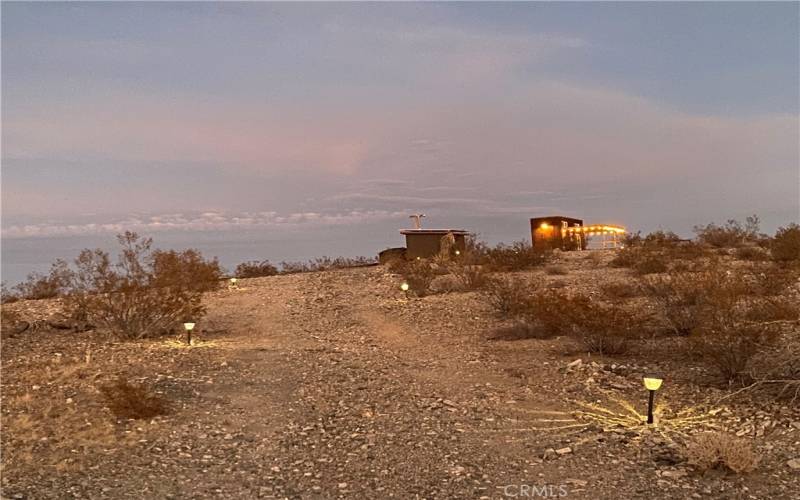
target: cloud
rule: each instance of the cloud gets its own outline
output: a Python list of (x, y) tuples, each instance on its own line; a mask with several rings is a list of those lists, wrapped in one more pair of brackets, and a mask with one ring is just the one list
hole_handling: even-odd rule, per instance
[(267, 212), (230, 214), (222, 212), (206, 212), (195, 215), (173, 214), (155, 215), (144, 217), (131, 217), (111, 222), (55, 223), (23, 224), (5, 226), (2, 231), (2, 238), (20, 238), (117, 233), (128, 231), (147, 233), (163, 231), (217, 231), (241, 229), (281, 229), (312, 228), (325, 226), (350, 225), (401, 218), (407, 215), (403, 212), (393, 212), (376, 210), (360, 211), (354, 210), (342, 213), (330, 213), (304, 212), (281, 215), (276, 212)]

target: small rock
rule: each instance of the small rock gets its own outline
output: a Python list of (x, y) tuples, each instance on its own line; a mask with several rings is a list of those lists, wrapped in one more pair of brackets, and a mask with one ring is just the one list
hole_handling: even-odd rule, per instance
[(800, 459), (792, 459), (787, 462), (788, 466), (792, 469), (796, 470), (800, 469)]
[(556, 449), (555, 452), (558, 455), (565, 455), (571, 453), (572, 453), (573, 450), (569, 447), (563, 447), (565, 448)]

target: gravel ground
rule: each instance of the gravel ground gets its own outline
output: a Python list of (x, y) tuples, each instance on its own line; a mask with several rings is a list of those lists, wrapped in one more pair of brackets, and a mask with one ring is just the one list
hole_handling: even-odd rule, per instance
[[(398, 288), (398, 278), (377, 267), (242, 280), (239, 288), (208, 295), (209, 316), (198, 324), (198, 344), (188, 349), (175, 339), (130, 342), (111, 341), (100, 332), (74, 333), (43, 329), (5, 337), (2, 345), (3, 498), (494, 498), (564, 496), (575, 498), (800, 498), (800, 464), (800, 412), (796, 406), (742, 397), (719, 400), (727, 393), (704, 382), (708, 374), (679, 355), (655, 357), (647, 345), (625, 358), (589, 357), (564, 339), (493, 341), (487, 333), (501, 325), (476, 293), (452, 293), (407, 300)], [(751, 439), (762, 457), (759, 469), (748, 475), (698, 474), (685, 464), (679, 449), (686, 435), (718, 427)], [(149, 420), (117, 420), (106, 406), (97, 387), (120, 376), (153, 388), (170, 402), (171, 413)], [(535, 276), (591, 289), (602, 280), (625, 278), (625, 271), (608, 269), (593, 259), (566, 258), (567, 276)], [(653, 369), (670, 374), (659, 396), (661, 421), (655, 430), (638, 423), (628, 405), (643, 413), (646, 399), (640, 376)], [(56, 302), (37, 301), (11, 305), (24, 316), (46, 315), (59, 307)], [(631, 425), (611, 425), (599, 418), (611, 411), (634, 419)]]

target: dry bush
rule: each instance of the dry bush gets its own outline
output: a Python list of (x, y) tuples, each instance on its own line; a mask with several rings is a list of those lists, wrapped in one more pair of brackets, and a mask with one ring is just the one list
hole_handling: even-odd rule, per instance
[(716, 368), (720, 374), (729, 382), (751, 382), (751, 377), (748, 368), (752, 358), (760, 352), (771, 347), (778, 337), (775, 330), (758, 324), (749, 324), (732, 319), (720, 319), (724, 314), (718, 314), (716, 319), (705, 320), (690, 338), (694, 352), (706, 362)]
[(358, 267), (364, 267), (378, 264), (377, 258), (360, 256), (355, 258), (341, 257), (331, 258), (327, 256), (322, 257), (303, 262), (292, 262), (282, 261), (280, 264), (280, 274), (293, 274), (309, 272), (317, 272)]
[(749, 392), (756, 392), (770, 396), (776, 399), (788, 399), (793, 405), (800, 397), (800, 343), (797, 339), (793, 340), (787, 339), (787, 341), (778, 344), (772, 349), (761, 353), (753, 359), (750, 368), (750, 376), (753, 381), (751, 385), (745, 388)]
[(733, 248), (738, 247), (748, 242), (752, 242), (756, 243), (760, 240), (759, 229), (760, 222), (758, 216), (754, 215), (747, 218), (744, 224), (732, 219), (727, 221), (725, 225), (718, 225), (714, 223), (707, 224), (706, 226), (695, 226), (694, 230), (700, 242), (716, 248)]
[(646, 281), (644, 286), (662, 307), (664, 318), (674, 332), (680, 335), (689, 335), (693, 352), (714, 368), (729, 382), (749, 380), (747, 369), (751, 359), (760, 352), (771, 347), (776, 342), (778, 331), (774, 324), (750, 319), (763, 313), (758, 310), (766, 302), (753, 297), (752, 275), (740, 269), (735, 272), (725, 268), (720, 262), (715, 262), (707, 270), (697, 273), (673, 273), (667, 276)]
[(94, 324), (105, 327), (125, 338), (143, 338), (174, 332), (180, 323), (188, 320), (197, 321), (205, 314), (205, 308), (201, 305), (202, 293), (217, 286), (222, 273), (216, 261), (204, 261), (198, 251), (160, 252), (151, 250), (152, 240), (140, 238), (136, 233), (127, 232), (117, 237), (122, 249), (117, 265), (112, 265), (108, 254), (100, 250), (84, 250), (75, 261), (76, 270), (72, 273), (72, 284), (66, 303), (68, 308), (83, 315)]
[(238, 264), (234, 272), (235, 277), (240, 278), (254, 278), (278, 275), (278, 268), (272, 264), (267, 260), (263, 261), (249, 261)]
[(543, 250), (535, 248), (526, 242), (516, 242), (511, 245), (500, 244), (487, 250), (485, 258), (487, 267), (492, 271), (505, 272), (511, 272), (527, 270), (536, 267), (540, 266), (547, 262), (549, 254)]
[(476, 265), (462, 264), (458, 262), (452, 262), (447, 265), (448, 272), (453, 275), (460, 284), (462, 290), (472, 291), (481, 289), (486, 285), (489, 275), (480, 265)]
[(565, 266), (559, 265), (551, 265), (546, 268), (545, 271), (546, 274), (555, 276), (564, 275), (569, 275), (569, 270)]
[(219, 288), (224, 272), (216, 258), (206, 260), (198, 250), (190, 249), (180, 252), (172, 250), (168, 251), (158, 250), (152, 251), (151, 263), (145, 263), (151, 270), (149, 285), (156, 288), (184, 288), (198, 292), (214, 291)]
[(15, 292), (8, 288), (7, 284), (4, 281), (0, 286), (0, 304), (7, 304), (19, 301), (20, 299), (19, 295)]
[(664, 260), (663, 256), (649, 255), (634, 263), (632, 267), (637, 274), (641, 275), (656, 274), (663, 273), (668, 271), (668, 267)]
[(411, 261), (399, 261), (393, 264), (390, 269), (394, 273), (401, 275), (409, 286), (410, 291), (419, 297), (423, 297), (431, 292), (431, 286), (437, 274), (432, 265), (427, 260), (413, 260)]
[(641, 295), (641, 287), (637, 284), (624, 281), (616, 281), (605, 283), (600, 287), (604, 294), (608, 297), (614, 300), (632, 298)]
[(784, 227), (779, 228), (775, 235), (770, 242), (770, 252), (773, 259), (779, 262), (788, 262), (800, 260), (800, 225), (794, 223)]
[(716, 284), (719, 276), (715, 274), (701, 273), (671, 273), (665, 276), (650, 277), (642, 282), (643, 289), (661, 306), (664, 318), (670, 328), (676, 335), (687, 336), (699, 325), (705, 307), (709, 298), (708, 293)]
[(772, 296), (763, 298), (758, 300), (754, 299), (750, 304), (745, 313), (745, 319), (755, 322), (796, 321), (800, 320), (800, 305), (794, 300), (784, 297), (776, 297)]
[(701, 472), (719, 468), (724, 469), (740, 474), (751, 472), (757, 467), (760, 459), (751, 442), (736, 437), (732, 435), (720, 432), (708, 432), (694, 435), (686, 446), (685, 453), (687, 462)]
[(763, 249), (757, 246), (743, 246), (736, 249), (734, 254), (737, 259), (751, 261), (760, 261), (767, 260), (768, 256), (767, 252)]
[(545, 290), (534, 295), (528, 301), (528, 308), (523, 316), (528, 323), (538, 325), (542, 331), (541, 336), (568, 335), (581, 342), (588, 351), (604, 354), (622, 354), (629, 350), (643, 324), (643, 318), (624, 308), (613, 305), (603, 305), (584, 295), (571, 295), (559, 290)]
[(44, 275), (40, 273), (32, 273), (28, 275), (25, 281), (19, 284), (14, 287), (16, 297), (27, 300), (36, 300), (53, 298), (64, 294), (69, 286), (70, 280), (70, 272), (66, 262), (59, 259), (53, 263), (48, 274)]
[(135, 385), (122, 378), (111, 383), (98, 387), (108, 407), (117, 418), (134, 419), (147, 419), (166, 414), (170, 411), (166, 400), (144, 385)]
[(489, 278), (482, 289), (482, 292), (491, 306), (503, 317), (518, 318), (522, 316), (528, 307), (528, 302), (536, 289), (535, 287), (524, 280), (519, 278), (512, 278), (504, 277), (502, 278)]
[(541, 339), (549, 337), (543, 329), (535, 325), (525, 322), (517, 322), (513, 324), (495, 329), (487, 335), (490, 340), (505, 340), (507, 341), (529, 339)]

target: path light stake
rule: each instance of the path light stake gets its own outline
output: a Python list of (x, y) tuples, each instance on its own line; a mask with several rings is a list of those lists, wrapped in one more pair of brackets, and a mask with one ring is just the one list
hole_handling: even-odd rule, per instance
[(187, 333), (187, 345), (191, 345), (192, 340), (191, 336), (193, 328), (194, 330), (195, 324), (195, 323), (191, 322), (187, 322), (183, 324), (185, 329)]
[(405, 282), (400, 285), (401, 290), (405, 293), (406, 298), (408, 298), (408, 293), (409, 287), (408, 283)]
[(647, 424), (654, 424), (654, 417), (653, 412), (655, 392), (661, 387), (663, 381), (662, 377), (655, 375), (648, 375), (643, 378), (644, 385), (649, 392), (649, 396), (647, 420)]

